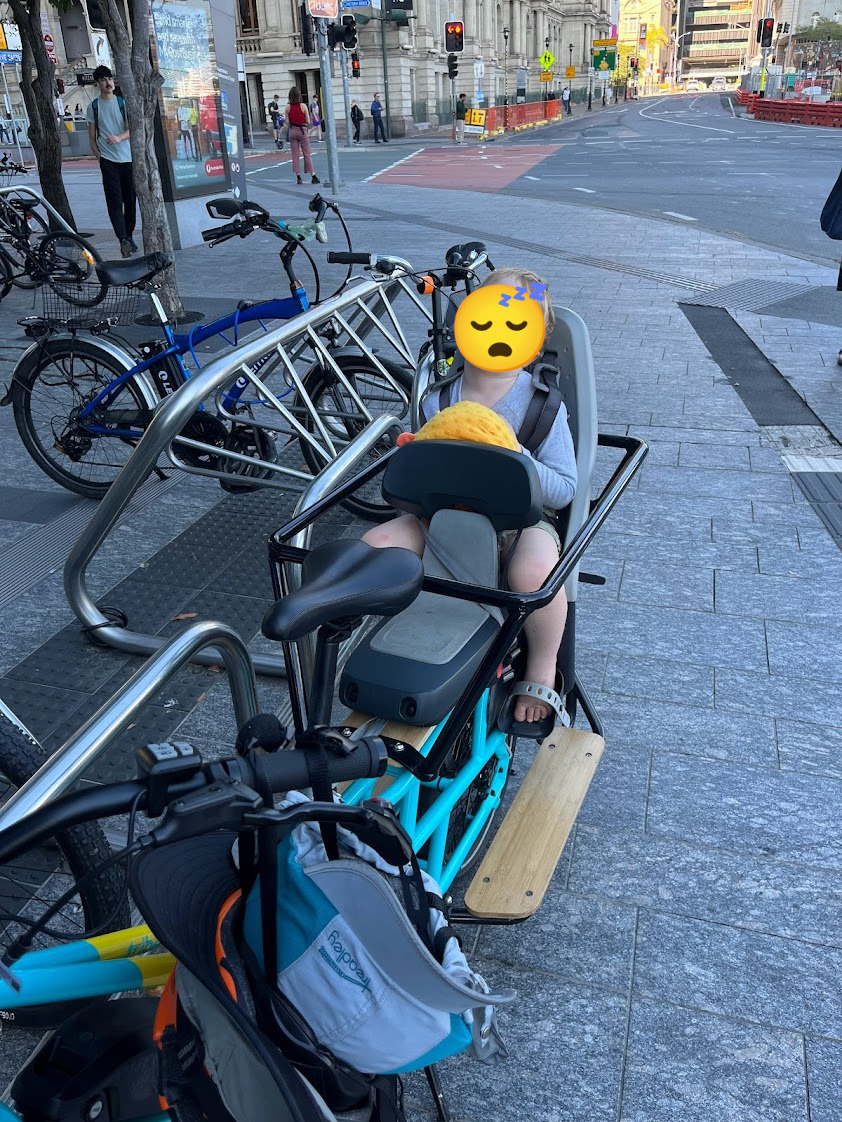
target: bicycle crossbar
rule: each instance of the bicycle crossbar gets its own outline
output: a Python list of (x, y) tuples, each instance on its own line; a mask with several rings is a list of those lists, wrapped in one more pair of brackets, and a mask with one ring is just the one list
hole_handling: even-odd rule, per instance
[(76, 732), (45, 763), (0, 809), (0, 831), (15, 824), (67, 791), (91, 765), (137, 717), (142, 710), (183, 666), (213, 644), (226, 669), (238, 728), (258, 713), (259, 705), (253, 661), (244, 641), (228, 624), (212, 621), (198, 621), (187, 626), (167, 642)]
[[(64, 589), (70, 606), (85, 628), (95, 628), (101, 642), (130, 654), (151, 655), (166, 645), (161, 637), (134, 631), (109, 620), (94, 602), (87, 588), (87, 570), (131, 499), (205, 399), (228, 387), (244, 369), (275, 349), (284, 357), (284, 347), (345, 309), (381, 292), (385, 280), (369, 280), (361, 283), (215, 359), (185, 383), (159, 407), (140, 441), (106, 494), (67, 559), (64, 571)], [(387, 430), (398, 424), (393, 417), (380, 417), (373, 421), (310, 485), (303, 495), (323, 497), (368, 454)], [(259, 653), (253, 657), (256, 671), (267, 675), (285, 676), (283, 657)], [(222, 657), (217, 649), (204, 647), (191, 660), (204, 665), (219, 665)]]

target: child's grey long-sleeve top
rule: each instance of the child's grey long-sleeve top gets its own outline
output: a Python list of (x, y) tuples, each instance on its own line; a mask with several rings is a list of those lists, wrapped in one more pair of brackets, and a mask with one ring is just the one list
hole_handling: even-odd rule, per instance
[[(573, 497), (578, 479), (572, 439), (568, 425), (566, 408), (562, 405), (546, 438), (534, 455), (525, 450), (523, 454), (531, 456), (536, 467), (542, 491), (543, 506), (557, 510), (568, 505)], [(493, 407), (494, 412), (506, 420), (517, 434), (524, 421), (533, 393), (532, 375), (523, 370), (511, 388)], [(435, 391), (423, 400), (422, 412), (425, 419), (429, 419), (440, 410), (440, 391)], [(462, 377), (455, 382), (452, 400), (454, 404), (461, 400)]]

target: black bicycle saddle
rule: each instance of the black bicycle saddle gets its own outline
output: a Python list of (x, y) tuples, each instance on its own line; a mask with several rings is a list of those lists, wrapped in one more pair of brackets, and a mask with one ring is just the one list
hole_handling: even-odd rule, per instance
[(264, 616), (262, 631), (267, 638), (277, 641), (298, 639), (323, 624), (370, 614), (387, 617), (397, 615), (412, 603), (422, 589), (423, 568), (420, 558), (411, 551), (400, 547), (375, 548), (359, 540), (338, 540), (315, 548), (303, 561), (301, 586), (275, 603)]
[(97, 262), (96, 271), (101, 282), (111, 286), (116, 286), (139, 283), (150, 279), (167, 268), (172, 263), (170, 258), (165, 254), (158, 252), (132, 259)]

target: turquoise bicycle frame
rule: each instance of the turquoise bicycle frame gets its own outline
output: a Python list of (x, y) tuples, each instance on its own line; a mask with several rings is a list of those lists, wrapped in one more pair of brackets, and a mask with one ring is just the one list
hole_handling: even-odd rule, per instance
[[(409, 771), (390, 765), (385, 776), (392, 781), (383, 785), (383, 779), (356, 780), (343, 793), (343, 802), (356, 804), (371, 798), (377, 786), (377, 796), (387, 799), (394, 807), (417, 853), (429, 840), (429, 851), (420, 864), (445, 892), (449, 889), (461, 866), (495, 809), (499, 806), (509, 769), (510, 757), (505, 734), (496, 728), (489, 730), (487, 720), (489, 691), (485, 690), (475, 706), (471, 728), (470, 754), (455, 776), (422, 783)], [(456, 804), (492, 758), (497, 760), (495, 780), (445, 864), (445, 851), (451, 816)], [(419, 751), (424, 757), (429, 754), (446, 722), (446, 717), (433, 730)], [(419, 817), (419, 798), (422, 787), (439, 793), (432, 803)]]

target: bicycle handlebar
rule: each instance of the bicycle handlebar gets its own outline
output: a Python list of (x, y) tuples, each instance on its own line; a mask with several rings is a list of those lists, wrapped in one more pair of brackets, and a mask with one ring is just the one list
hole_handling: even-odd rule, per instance
[[(163, 811), (154, 801), (162, 798), (160, 787), (164, 783), (164, 808), (178, 817), (178, 808), (205, 795), (207, 804), (202, 810), (198, 831), (195, 823), (191, 832), (206, 832), (221, 828), (237, 828), (236, 818), (249, 808), (241, 802), (228, 806), (235, 792), (248, 793), (267, 788), (275, 793), (307, 787), (312, 783), (307, 750), (297, 748), (263, 756), (250, 753), (248, 758), (236, 757), (203, 765), (198, 754), (188, 758), (182, 779), (175, 772), (170, 783), (155, 775), (70, 793), (29, 815), (0, 833), (0, 867), (63, 829), (110, 815), (128, 812), (131, 808), (150, 809), (154, 818)], [(387, 761), (385, 745), (379, 737), (365, 737), (353, 742), (353, 750), (343, 755), (326, 754), (325, 761), (328, 781), (332, 784), (362, 778), (374, 778), (384, 773)], [(174, 840), (172, 828), (159, 841)]]
[(330, 263), (352, 265), (357, 264), (372, 268), (375, 266), (375, 255), (363, 252), (331, 251), (327, 255), (327, 261)]

